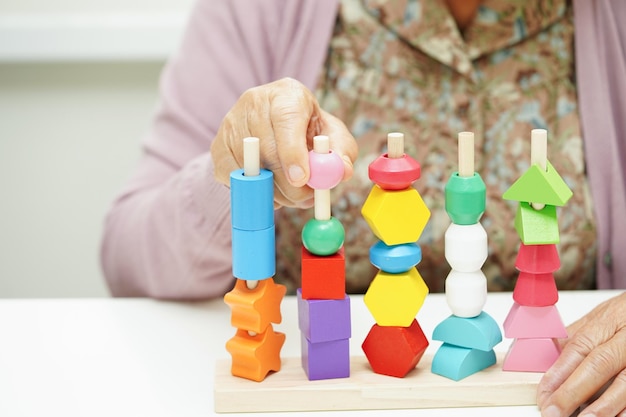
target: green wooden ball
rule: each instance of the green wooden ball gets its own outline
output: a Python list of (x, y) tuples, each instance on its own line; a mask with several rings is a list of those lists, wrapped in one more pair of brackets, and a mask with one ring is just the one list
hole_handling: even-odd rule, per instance
[(327, 256), (336, 253), (343, 245), (345, 237), (345, 232), (342, 224), (336, 218), (332, 217), (328, 220), (324, 220), (310, 219), (305, 225), (302, 231), (302, 241), (306, 249), (313, 254), (321, 256)]

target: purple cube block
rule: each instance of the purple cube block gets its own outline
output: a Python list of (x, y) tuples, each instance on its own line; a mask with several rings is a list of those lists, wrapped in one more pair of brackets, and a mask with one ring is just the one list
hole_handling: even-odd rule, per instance
[(303, 299), (301, 293), (301, 289), (297, 289), (299, 324), (299, 329), (305, 336), (309, 340), (314, 343), (326, 342), (336, 340), (349, 339), (351, 335), (350, 299), (347, 295), (341, 300), (311, 299)]
[(350, 376), (349, 339), (344, 339), (318, 343), (313, 343), (307, 339), (303, 333), (301, 333), (301, 349), (302, 353), (301, 358), (303, 368), (309, 380), (316, 380), (342, 378), (346, 378)]

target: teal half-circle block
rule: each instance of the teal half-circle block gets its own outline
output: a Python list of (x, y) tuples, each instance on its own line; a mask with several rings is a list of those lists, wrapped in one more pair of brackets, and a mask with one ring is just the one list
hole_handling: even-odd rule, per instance
[(495, 320), (488, 314), (483, 311), (478, 316), (470, 318), (463, 318), (452, 315), (447, 318), (443, 321), (434, 329), (432, 340), (437, 340), (451, 345), (484, 351), (490, 351), (496, 345), (502, 341), (502, 335), (499, 327)]
[(489, 367), (496, 363), (496, 356), (494, 350), (484, 351), (456, 346), (444, 343), (438, 350), (433, 359), (431, 368), (431, 372), (453, 380), (458, 381), (464, 378)]
[(400, 273), (405, 272), (416, 266), (422, 260), (422, 254), (420, 246), (416, 243), (408, 243), (388, 246), (383, 241), (379, 241), (371, 247), (369, 253), (371, 263), (380, 270), (390, 273)]

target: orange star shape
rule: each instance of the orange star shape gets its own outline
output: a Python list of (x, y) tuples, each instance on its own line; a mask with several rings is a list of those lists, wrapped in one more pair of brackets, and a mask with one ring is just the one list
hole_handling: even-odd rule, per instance
[(226, 348), (232, 357), (231, 371), (232, 375), (248, 379), (259, 382), (263, 380), (270, 371), (279, 371), (281, 366), (280, 352), (285, 340), (285, 333), (274, 332), (273, 328), (270, 324), (264, 333), (261, 334), (251, 335), (245, 330), (238, 329), (236, 335), (226, 343)]
[(259, 281), (257, 287), (253, 289), (249, 289), (246, 285), (245, 280), (238, 279), (234, 288), (224, 296), (224, 301), (231, 309), (231, 323), (234, 327), (259, 333), (263, 333), (268, 326), (272, 323), (279, 324), (282, 320), (280, 306), (282, 299), (286, 292), (286, 287), (279, 284), (275, 284), (272, 278), (270, 278)]

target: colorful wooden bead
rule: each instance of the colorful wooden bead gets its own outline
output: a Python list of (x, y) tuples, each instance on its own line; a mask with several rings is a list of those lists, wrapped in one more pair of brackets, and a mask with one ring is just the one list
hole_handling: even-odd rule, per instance
[(415, 243), (409, 243), (390, 246), (379, 240), (377, 243), (370, 247), (369, 254), (370, 262), (379, 269), (389, 273), (402, 273), (416, 266), (421, 261), (422, 255), (421, 249), (419, 245)]
[(511, 345), (503, 362), (502, 369), (505, 371), (530, 372), (546, 372), (554, 363), (559, 357), (561, 350), (556, 340), (549, 338), (542, 338), (540, 339), (516, 339)]
[(349, 339), (351, 336), (351, 329), (350, 300), (346, 294), (343, 299), (339, 300), (322, 299), (312, 300), (303, 299), (301, 289), (297, 289), (297, 294), (299, 326), (300, 331), (305, 335), (307, 339), (313, 343), (325, 342), (334, 340)]
[(372, 189), (362, 208), (361, 213), (376, 237), (389, 246), (416, 242), (419, 238), (430, 217), (430, 212), (418, 192), (413, 188), (397, 191), (387, 191), (376, 185)]
[(381, 326), (399, 326), (404, 327), (409, 326), (421, 307), (429, 291), (427, 286), (416, 268), (411, 268), (408, 272), (397, 274), (391, 274), (380, 270), (370, 285), (364, 297), (364, 302), (377, 323)]
[(261, 169), (259, 176), (245, 176), (243, 168), (230, 173), (231, 217), (232, 227), (241, 230), (261, 230), (269, 228), (274, 225), (274, 197), (273, 190), (274, 184), (272, 171)]
[(415, 368), (429, 344), (427, 339), (417, 321), (413, 320), (409, 327), (387, 326), (374, 325), (363, 342), (362, 348), (374, 372), (380, 374), (402, 378)]
[(454, 172), (449, 179), (445, 187), (445, 208), (452, 222), (459, 225), (469, 225), (478, 223), (485, 210), (486, 204), (486, 187), (480, 175), (475, 172), (473, 176), (465, 177), (459, 176), (458, 172)]
[(552, 273), (536, 274), (525, 272), (520, 272), (515, 285), (513, 293), (513, 298), (516, 303), (526, 306), (534, 306), (538, 307), (555, 305), (558, 300), (558, 292), (555, 280)]
[(324, 220), (310, 219), (305, 225), (302, 231), (302, 241), (305, 248), (310, 252), (316, 255), (325, 256), (334, 254), (342, 247), (345, 237), (345, 232), (342, 224), (336, 218), (332, 217), (328, 220)]
[(463, 318), (453, 315), (448, 317), (437, 326), (433, 332), (433, 340), (441, 341), (447, 344), (472, 349), (487, 351), (492, 350), (496, 345), (502, 341), (502, 337), (499, 326), (493, 318), (485, 312), (481, 312), (478, 316), (471, 318)]
[(445, 257), (452, 269), (461, 272), (471, 272), (479, 270), (487, 259), (488, 253), (487, 233), (481, 224), (477, 223), (470, 225), (460, 225), (452, 223), (447, 229), (444, 236), (445, 244)]
[(555, 206), (548, 205), (540, 210), (536, 210), (525, 202), (520, 202), (516, 214), (514, 225), (522, 242), (527, 245), (533, 245), (556, 244), (560, 241), (556, 210)]
[(468, 318), (478, 316), (481, 312), (486, 302), (487, 294), (487, 284), (485, 275), (481, 270), (470, 272), (460, 272), (452, 270), (446, 279), (445, 286), (446, 301), (450, 309), (455, 316)]
[(516, 260), (515, 267), (520, 271), (521, 271), (533, 274), (543, 274), (555, 272), (560, 268), (560, 261), (556, 245), (555, 244), (535, 245), (525, 245), (523, 242), (520, 246)]
[(235, 328), (261, 333), (272, 323), (278, 324), (282, 320), (280, 308), (280, 304), (286, 292), (286, 286), (275, 284), (272, 277), (264, 280), (260, 280), (254, 289), (249, 289), (244, 280), (237, 280), (234, 288), (224, 296), (224, 302), (231, 308), (231, 325)]
[(302, 247), (301, 254), (301, 291), (303, 299), (329, 299), (342, 300), (345, 296), (345, 264), (344, 247), (340, 248), (336, 253), (326, 256), (320, 256), (310, 253), (306, 248)]
[(507, 338), (521, 338), (525, 339), (532, 338), (567, 338), (567, 331), (555, 305), (550, 306), (540, 307), (524, 306), (514, 303), (503, 324), (504, 331)]
[(349, 339), (337, 340), (317, 343), (313, 343), (301, 333), (301, 360), (302, 366), (309, 380), (316, 380), (342, 378), (346, 378), (350, 376), (350, 366)]
[(399, 158), (391, 158), (386, 154), (380, 156), (371, 163), (368, 168), (369, 179), (383, 189), (388, 190), (402, 190), (407, 188), (415, 181), (420, 178), (421, 170), (420, 164), (413, 158), (405, 154)]
[(540, 203), (553, 206), (564, 206), (573, 194), (571, 190), (563, 180), (549, 161), (547, 161), (547, 169), (543, 170), (536, 164), (532, 165), (503, 195), (504, 199), (530, 203)]
[(233, 275), (237, 278), (247, 280), (262, 280), (274, 276), (275, 272), (276, 259), (275, 246), (275, 229), (273, 225), (269, 228), (261, 230), (248, 230), (232, 229), (232, 261)]
[(265, 332), (260, 334), (250, 335), (246, 330), (238, 329), (234, 337), (227, 341), (226, 348), (232, 357), (232, 362), (231, 371), (232, 375), (248, 379), (259, 382), (263, 380), (270, 371), (279, 371), (281, 367), (280, 351), (285, 341), (285, 336), (283, 333), (275, 332), (270, 324)]
[(483, 370), (495, 364), (496, 362), (496, 356), (494, 350), (485, 351), (457, 346), (444, 343), (438, 350), (433, 358), (431, 369), (432, 373), (437, 374), (456, 381), (463, 379), (475, 373)]
[(309, 153), (309, 157), (310, 177), (307, 183), (308, 186), (314, 189), (331, 189), (338, 185), (342, 179), (344, 174), (344, 164), (339, 155), (331, 150), (327, 153), (319, 153), (312, 149)]

